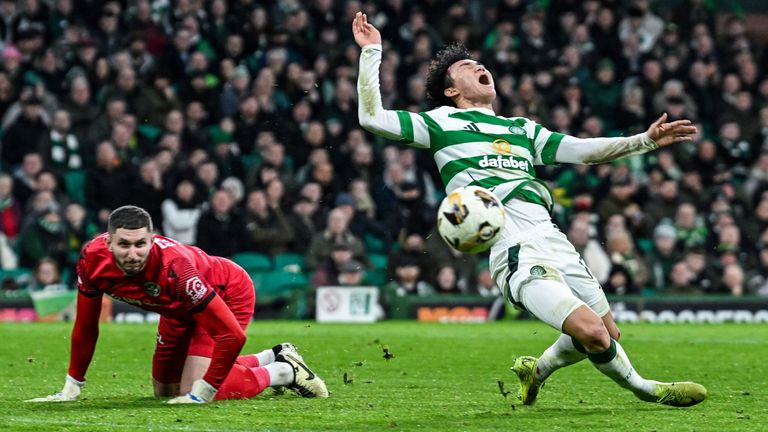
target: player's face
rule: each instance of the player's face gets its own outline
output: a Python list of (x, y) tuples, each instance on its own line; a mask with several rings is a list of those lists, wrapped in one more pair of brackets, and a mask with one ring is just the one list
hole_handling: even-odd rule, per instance
[(138, 229), (130, 229), (120, 228), (116, 229), (114, 233), (109, 235), (108, 242), (109, 250), (111, 251), (119, 268), (127, 275), (136, 275), (144, 268), (152, 243), (152, 234), (146, 227)]
[[(447, 93), (452, 88), (465, 99), (472, 102), (491, 103), (495, 98), (496, 94), (495, 87), (492, 75), (482, 64), (470, 59), (466, 59), (458, 61), (451, 65), (447, 71), (453, 82), (452, 87), (446, 90)], [(453, 94), (445, 93), (450, 97), (456, 96)]]

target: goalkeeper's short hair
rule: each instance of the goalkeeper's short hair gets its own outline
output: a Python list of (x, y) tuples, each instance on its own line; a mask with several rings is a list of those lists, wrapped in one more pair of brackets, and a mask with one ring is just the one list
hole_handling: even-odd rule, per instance
[(439, 105), (454, 106), (453, 100), (444, 95), (444, 89), (452, 86), (453, 82), (451, 78), (448, 74), (448, 68), (453, 64), (458, 61), (466, 59), (471, 59), (471, 55), (467, 48), (461, 43), (454, 43), (447, 46), (438, 52), (435, 58), (430, 62), (426, 79), (426, 93), (429, 98)]
[(150, 232), (153, 231), (153, 225), (151, 217), (147, 211), (140, 207), (131, 205), (127, 205), (118, 208), (110, 213), (108, 221), (108, 231), (110, 234), (114, 234), (118, 228), (131, 229), (138, 229), (146, 227)]

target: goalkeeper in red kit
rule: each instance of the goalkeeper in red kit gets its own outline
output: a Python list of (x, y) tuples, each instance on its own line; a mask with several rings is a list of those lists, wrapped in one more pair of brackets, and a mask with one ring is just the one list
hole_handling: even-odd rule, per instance
[(103, 294), (161, 315), (153, 361), (152, 375), (155, 397), (173, 397), (168, 403), (204, 403), (214, 400), (251, 398), (270, 386), (288, 386), (305, 397), (328, 397), (328, 391), (323, 381), (308, 368), (292, 343), (283, 343), (254, 355), (238, 355), (246, 340), (245, 331), (255, 308), (254, 286), (247, 273), (240, 267), (228, 259), (208, 255), (198, 248), (181, 244), (172, 239), (153, 234), (150, 214), (137, 206), (123, 206), (110, 213), (107, 232), (95, 238), (84, 247), (77, 265), (78, 285), (77, 313), (72, 334), (70, 362), (63, 390), (56, 394), (30, 400), (34, 402), (77, 401), (85, 381), (85, 375), (94, 353), (99, 331), (98, 324)]

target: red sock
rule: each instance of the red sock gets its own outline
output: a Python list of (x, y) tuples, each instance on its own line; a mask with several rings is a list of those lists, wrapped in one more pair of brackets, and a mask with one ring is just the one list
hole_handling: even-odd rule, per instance
[(237, 399), (248, 399), (257, 395), (269, 386), (270, 380), (268, 371), (262, 367), (249, 368), (239, 364), (235, 364), (216, 394), (214, 400)]
[(239, 364), (248, 368), (252, 368), (259, 367), (260, 363), (256, 355), (242, 355), (237, 357), (236, 364)]

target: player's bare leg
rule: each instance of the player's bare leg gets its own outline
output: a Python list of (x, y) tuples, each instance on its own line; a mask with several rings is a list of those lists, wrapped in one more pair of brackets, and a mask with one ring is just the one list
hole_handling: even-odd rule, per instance
[[(616, 339), (620, 335), (611, 314), (600, 317), (591, 309), (573, 296), (567, 286), (555, 281), (533, 281), (521, 290), (525, 305), (530, 305), (533, 314), (564, 333), (544, 354), (545, 361), (540, 364), (540, 359), (533, 357), (521, 357), (515, 360), (513, 370), (519, 377), (521, 384), (520, 396), (524, 404), (534, 404), (540, 388), (547, 376), (560, 367), (577, 362), (585, 357), (589, 358), (595, 367), (623, 387), (629, 389), (640, 399), (677, 406), (690, 406), (703, 400), (706, 396), (706, 391), (702, 386), (692, 383), (662, 383), (645, 379), (634, 370), (625, 352)], [(559, 309), (572, 310), (562, 323), (548, 312)]]
[(180, 383), (162, 383), (153, 378), (153, 382), (154, 394), (155, 397), (173, 397), (181, 395), (180, 390)]
[(602, 319), (597, 316), (588, 306), (581, 306), (567, 317), (563, 325), (563, 331), (571, 336), (584, 347), (590, 360), (597, 369), (623, 387), (631, 391), (642, 400), (661, 403), (676, 406), (692, 406), (706, 399), (706, 389), (701, 385), (689, 382), (671, 383), (662, 383), (644, 378), (635, 371), (628, 357), (619, 343), (611, 336)]
[[(328, 397), (328, 393), (324, 382), (308, 368), (294, 346), (289, 343), (282, 343), (272, 348), (253, 355), (240, 356), (217, 393), (215, 399), (238, 399), (254, 397), (268, 387), (286, 386), (297, 391), (304, 397)], [(200, 356), (187, 356), (182, 374), (180, 389), (182, 395), (191, 389), (194, 382), (203, 377), (211, 362), (211, 358)], [(249, 366), (248, 364), (254, 364), (269, 361), (269, 364)]]

